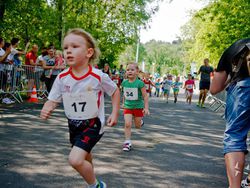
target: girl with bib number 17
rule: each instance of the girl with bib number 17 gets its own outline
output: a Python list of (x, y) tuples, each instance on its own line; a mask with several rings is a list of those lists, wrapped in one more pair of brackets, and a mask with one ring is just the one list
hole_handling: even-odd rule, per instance
[(131, 130), (133, 119), (136, 128), (141, 128), (141, 127), (144, 123), (142, 119), (144, 115), (149, 115), (148, 95), (147, 94), (144, 82), (140, 80), (139, 80), (137, 76), (139, 72), (138, 65), (135, 63), (129, 63), (127, 66), (126, 73), (127, 79), (122, 82), (123, 92), (124, 90), (123, 102), (124, 112), (125, 128), (124, 126), (125, 134), (125, 141), (123, 145), (123, 151), (130, 151), (132, 147), (131, 138)]
[(65, 113), (68, 119), (68, 123), (70, 136), (70, 140), (72, 147), (69, 157), (69, 163), (83, 178), (87, 183), (89, 188), (105, 188), (106, 184), (102, 181), (96, 179), (93, 166), (91, 150), (100, 139), (104, 132), (105, 117), (104, 108), (104, 92), (111, 96), (112, 100), (112, 112), (107, 121), (107, 126), (114, 126), (117, 122), (119, 114), (120, 93), (115, 83), (111, 81), (111, 80), (107, 74), (102, 73), (102, 71), (94, 68), (91, 64), (98, 59), (99, 51), (92, 36), (88, 33), (81, 29), (71, 29), (66, 35), (63, 42), (63, 46), (64, 56), (69, 67), (58, 75), (50, 92), (48, 97), (48, 101), (44, 104), (40, 115), (42, 119), (47, 119), (56, 107), (58, 103), (63, 102)]

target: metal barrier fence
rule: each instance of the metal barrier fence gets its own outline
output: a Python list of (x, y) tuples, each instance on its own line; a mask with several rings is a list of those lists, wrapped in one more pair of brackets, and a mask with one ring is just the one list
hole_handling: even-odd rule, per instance
[(15, 101), (20, 103), (23, 102), (22, 96), (26, 93), (26, 95), (27, 95), (32, 92), (33, 87), (36, 86), (37, 92), (40, 95), (38, 96), (43, 98), (47, 97), (48, 92), (47, 94), (46, 88), (44, 82), (40, 82), (40, 78), (43, 72), (43, 68), (38, 66), (34, 66), (24, 65), (18, 66), (1, 64), (0, 71), (0, 97), (1, 101), (4, 97), (10, 97), (15, 100)]
[(226, 91), (224, 91), (220, 93), (213, 96), (214, 95), (208, 94), (207, 98), (208, 104), (209, 102), (209, 107), (212, 111), (221, 113), (221, 117), (224, 118), (225, 118), (224, 112), (226, 107)]

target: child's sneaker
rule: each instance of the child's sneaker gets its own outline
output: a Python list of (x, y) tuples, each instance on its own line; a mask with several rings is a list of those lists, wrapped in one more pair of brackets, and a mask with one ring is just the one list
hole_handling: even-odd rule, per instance
[(144, 124), (144, 122), (142, 118), (141, 121), (141, 128)]
[(97, 180), (98, 186), (97, 184), (96, 188), (106, 188), (107, 187), (105, 183), (103, 181)]
[(200, 106), (201, 108), (205, 108), (204, 104), (201, 104)]
[(241, 181), (241, 188), (250, 188), (250, 184), (248, 183), (247, 178)]
[(130, 143), (124, 143), (123, 147), (123, 151), (130, 151), (132, 146), (132, 144)]
[(16, 102), (14, 101), (12, 101), (12, 100), (8, 98), (4, 98), (3, 100), (2, 98), (2, 103), (8, 104), (12, 104)]

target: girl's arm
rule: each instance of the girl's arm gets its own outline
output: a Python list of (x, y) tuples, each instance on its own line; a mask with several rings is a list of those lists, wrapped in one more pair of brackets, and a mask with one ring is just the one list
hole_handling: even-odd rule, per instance
[(186, 81), (183, 85), (183, 89), (186, 89)]
[(145, 115), (149, 115), (149, 109), (148, 98), (148, 94), (147, 94), (145, 86), (142, 88), (141, 89), (142, 95), (144, 99), (144, 107), (143, 112)]
[(112, 100), (112, 112), (107, 121), (107, 125), (109, 126), (113, 126), (116, 125), (118, 120), (120, 107), (120, 92), (118, 88), (117, 88), (113, 94), (111, 98)]
[(152, 86), (156, 88), (156, 86), (154, 82), (150, 81)]
[(228, 76), (226, 72), (227, 71), (224, 71), (220, 72), (216, 72), (214, 73), (214, 77), (211, 83), (210, 90), (211, 94), (215, 95), (216, 94), (220, 92), (225, 89), (226, 85), (227, 87), (228, 82), (227, 80)]
[(46, 61), (41, 61), (42, 67), (42, 68), (46, 70), (51, 69), (55, 66), (48, 66), (46, 65)]
[(48, 100), (44, 105), (41, 111), (40, 116), (42, 119), (48, 119), (53, 111), (56, 107), (57, 106), (57, 102), (52, 101)]

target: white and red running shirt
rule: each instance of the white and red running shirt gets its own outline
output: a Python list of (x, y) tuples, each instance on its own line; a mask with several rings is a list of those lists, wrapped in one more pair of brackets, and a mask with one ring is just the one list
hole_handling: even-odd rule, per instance
[(98, 116), (102, 124), (102, 128), (100, 134), (103, 132), (103, 127), (105, 123), (104, 100), (104, 91), (111, 97), (117, 88), (117, 85), (110, 79), (108, 75), (104, 73), (100, 70), (89, 66), (89, 69), (87, 73), (81, 77), (76, 77), (73, 73), (71, 68), (69, 68), (60, 73), (57, 77), (49, 94), (48, 99), (58, 103), (62, 101), (64, 106), (64, 110), (66, 115), (68, 119), (83, 120), (90, 119)]

